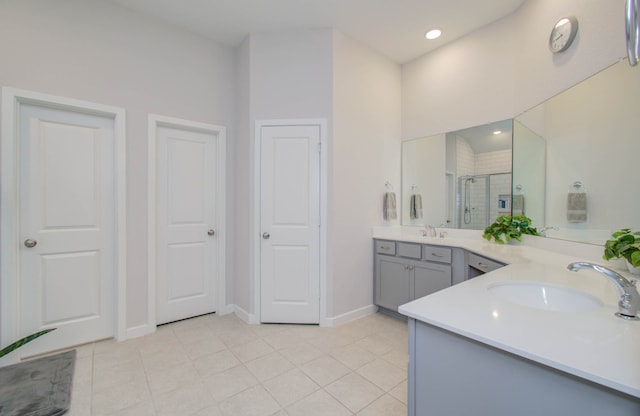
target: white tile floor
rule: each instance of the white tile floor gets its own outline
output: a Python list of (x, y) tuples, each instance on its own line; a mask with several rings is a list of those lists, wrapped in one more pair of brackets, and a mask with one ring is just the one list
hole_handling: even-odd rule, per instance
[(318, 415), (405, 416), (407, 412), (407, 323), (379, 314), (375, 314), (336, 328), (289, 325), (248, 325), (233, 315), (222, 316), (208, 315), (159, 327), (156, 334), (124, 342), (105, 341), (77, 348), (77, 357), (69, 416), (314, 416)]

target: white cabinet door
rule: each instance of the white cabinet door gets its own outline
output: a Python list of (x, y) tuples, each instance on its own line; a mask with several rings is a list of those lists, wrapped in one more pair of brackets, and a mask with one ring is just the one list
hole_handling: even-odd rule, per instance
[(112, 118), (89, 115), (69, 110), (52, 109), (34, 104), (21, 104), (19, 115), (19, 127), (17, 139), (19, 167), (18, 179), (19, 251), (19, 268), (18, 287), (19, 295), (18, 332), (23, 336), (41, 329), (53, 327), (57, 330), (26, 346), (22, 355), (33, 354), (115, 336), (115, 224), (116, 200), (114, 192), (114, 122)]
[(265, 126), (260, 129), (261, 161), (260, 193), (261, 225), (260, 279), (261, 307), (260, 316), (262, 322), (297, 323), (319, 323), (320, 254), (320, 126)]
[(221, 197), (217, 194), (216, 165), (218, 146), (217, 134), (170, 127), (157, 127), (157, 225), (156, 229), (157, 251), (156, 279), (157, 283), (157, 325), (216, 311), (216, 293), (218, 250), (218, 240), (216, 234), (216, 199)]

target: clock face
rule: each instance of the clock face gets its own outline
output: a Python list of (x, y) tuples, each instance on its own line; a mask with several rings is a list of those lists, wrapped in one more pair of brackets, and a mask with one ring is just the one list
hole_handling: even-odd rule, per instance
[(549, 48), (554, 53), (558, 53), (564, 51), (572, 44), (578, 29), (578, 22), (576, 18), (572, 16), (559, 20), (554, 27), (551, 32), (549, 40)]

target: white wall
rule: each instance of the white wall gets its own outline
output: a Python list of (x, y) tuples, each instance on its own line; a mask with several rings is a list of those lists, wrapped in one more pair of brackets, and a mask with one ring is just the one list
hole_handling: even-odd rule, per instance
[(402, 139), (406, 140), (453, 131), (498, 120), (512, 118), (515, 96), (515, 75), (514, 71), (516, 46), (513, 34), (515, 22), (508, 17), (472, 33), (402, 66)]
[[(606, 67), (625, 55), (624, 32), (624, 0), (529, 0), (513, 14), (438, 49), (403, 66), (403, 140), (455, 130), (513, 117)], [(547, 45), (549, 34), (555, 22), (565, 15), (575, 15), (579, 20), (580, 28), (574, 45), (565, 54), (551, 55)]]
[[(127, 308), (126, 327), (131, 328), (147, 323), (147, 114), (153, 113), (227, 126), (228, 150), (233, 153), (234, 127), (234, 64), (232, 51), (185, 31), (143, 16), (111, 3), (97, 0), (0, 1), (0, 85), (13, 87), (122, 107), (127, 111)], [(227, 214), (233, 216), (232, 198), (228, 198)], [(233, 264), (228, 258), (227, 271), (233, 276)], [(230, 173), (234, 164), (228, 163)], [(234, 175), (228, 173), (231, 183)]]
[(250, 206), (253, 196), (252, 184), (253, 176), (253, 164), (251, 140), (253, 136), (253, 128), (250, 115), (251, 107), (250, 79), (251, 73), (251, 42), (248, 36), (236, 50), (236, 67), (237, 71), (236, 80), (236, 121), (237, 125), (235, 169), (234, 208), (236, 214), (234, 231), (235, 245), (229, 246), (234, 255), (235, 269), (235, 274), (232, 279), (234, 285), (232, 298), (235, 305), (247, 313), (251, 310), (253, 297), (252, 273), (251, 262), (249, 261), (251, 241), (251, 224), (250, 220), (252, 213)]
[[(513, 35), (517, 42), (514, 46), (516, 87), (513, 112), (509, 118), (540, 103), (610, 65), (626, 55), (624, 28), (625, 0), (528, 0), (513, 16), (508, 18), (514, 22), (514, 31)], [(548, 38), (551, 29), (558, 20), (566, 15), (575, 15), (579, 21), (579, 29), (574, 44), (566, 52), (559, 54), (551, 54), (548, 48)]]
[(330, 225), (330, 265), (332, 269), (330, 278), (333, 303), (329, 309), (329, 316), (338, 318), (342, 315), (371, 305), (373, 293), (373, 258), (371, 226), (383, 224), (382, 205), (385, 181), (391, 181), (400, 202), (401, 75), (400, 66), (342, 34), (336, 31), (333, 38), (333, 122), (332, 163)]

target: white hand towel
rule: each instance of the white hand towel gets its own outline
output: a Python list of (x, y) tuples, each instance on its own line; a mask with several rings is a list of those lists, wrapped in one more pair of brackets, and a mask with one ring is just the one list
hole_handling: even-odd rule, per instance
[(383, 218), (387, 221), (397, 219), (396, 200), (396, 196), (394, 192), (387, 192), (384, 194), (383, 207)]
[(524, 195), (520, 194), (514, 194), (512, 198), (512, 215), (515, 216), (521, 215), (525, 215), (524, 206), (525, 202), (524, 199)]
[(582, 223), (587, 222), (587, 196), (586, 192), (568, 192), (567, 207), (567, 221), (571, 223)]
[(420, 194), (412, 194), (410, 200), (410, 219), (414, 219), (413, 220), (422, 218), (423, 215), (422, 210), (422, 199)]

